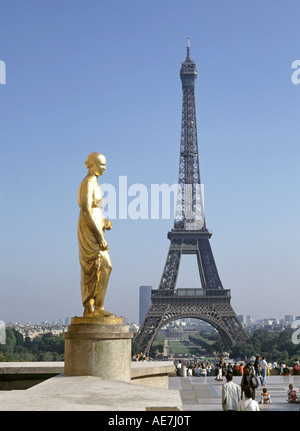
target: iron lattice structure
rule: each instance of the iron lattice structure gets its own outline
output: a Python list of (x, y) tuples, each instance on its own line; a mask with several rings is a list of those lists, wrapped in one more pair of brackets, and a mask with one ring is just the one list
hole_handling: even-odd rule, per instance
[[(181, 67), (180, 76), (182, 83), (182, 115), (179, 170), (177, 203), (173, 228), (168, 234), (170, 245), (164, 269), (158, 289), (151, 291), (151, 305), (143, 322), (135, 338), (140, 350), (148, 355), (152, 342), (160, 329), (172, 321), (184, 318), (195, 318), (205, 321), (210, 324), (218, 331), (226, 345), (229, 349), (248, 338), (230, 303), (231, 295), (229, 290), (223, 288), (217, 269), (209, 240), (212, 234), (206, 227), (203, 204), (199, 165), (195, 96), (195, 83), (197, 76), (196, 64), (190, 59), (190, 47), (188, 38), (187, 56)], [(182, 254), (196, 254), (201, 284), (202, 288), (188, 289), (176, 289), (176, 285)]]

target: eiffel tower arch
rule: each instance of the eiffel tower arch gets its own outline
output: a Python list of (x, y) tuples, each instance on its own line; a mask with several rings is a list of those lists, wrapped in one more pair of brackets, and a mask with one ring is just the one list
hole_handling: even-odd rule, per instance
[[(177, 202), (173, 228), (168, 234), (170, 245), (166, 261), (158, 289), (151, 290), (151, 305), (143, 322), (134, 340), (142, 351), (148, 355), (153, 341), (159, 330), (172, 321), (184, 318), (193, 318), (205, 321), (213, 326), (219, 333), (226, 346), (230, 349), (237, 344), (246, 340), (247, 336), (230, 303), (231, 293), (229, 289), (224, 289), (220, 279), (210, 244), (211, 233), (207, 228), (204, 214), (202, 190), (200, 176), (196, 117), (195, 96), (195, 83), (197, 76), (196, 64), (190, 59), (190, 43), (188, 37), (187, 56), (181, 67), (180, 76), (182, 83), (182, 113), (179, 169)], [(196, 254), (200, 278), (201, 288), (175, 288), (182, 254)]]

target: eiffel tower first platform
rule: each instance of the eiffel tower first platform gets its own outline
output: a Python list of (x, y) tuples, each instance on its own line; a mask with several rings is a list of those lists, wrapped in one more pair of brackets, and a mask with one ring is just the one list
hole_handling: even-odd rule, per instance
[[(223, 288), (217, 269), (210, 244), (211, 233), (206, 227), (203, 206), (199, 164), (195, 98), (195, 83), (197, 76), (196, 64), (190, 59), (190, 42), (188, 37), (187, 50), (187, 56), (181, 67), (180, 74), (183, 95), (179, 169), (178, 192), (173, 229), (168, 234), (170, 245), (159, 288), (151, 291), (151, 305), (143, 322), (134, 340), (141, 351), (148, 355), (153, 341), (159, 330), (172, 321), (184, 318), (195, 318), (205, 321), (213, 326), (219, 333), (226, 346), (230, 349), (237, 344), (246, 340), (247, 336), (230, 303), (231, 297), (230, 290)], [(196, 254), (201, 284), (201, 288), (188, 289), (184, 288), (175, 289), (182, 254)]]

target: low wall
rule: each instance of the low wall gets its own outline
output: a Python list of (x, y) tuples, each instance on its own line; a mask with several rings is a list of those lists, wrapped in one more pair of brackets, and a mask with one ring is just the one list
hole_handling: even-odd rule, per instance
[[(50, 378), (64, 373), (64, 362), (0, 362), (0, 390), (4, 391), (9, 390), (26, 390)], [(164, 388), (168, 388), (168, 379), (169, 375), (174, 375), (175, 369), (174, 363), (171, 361), (157, 361), (149, 362), (131, 362), (131, 383), (147, 386)]]
[(0, 390), (25, 390), (50, 378), (58, 375), (64, 372), (64, 362), (0, 362)]
[(175, 367), (173, 361), (169, 361), (155, 362), (157, 361), (149, 362), (132, 362), (131, 367), (131, 383), (148, 386), (164, 388), (168, 388), (169, 384), (168, 380), (170, 375), (175, 375)]

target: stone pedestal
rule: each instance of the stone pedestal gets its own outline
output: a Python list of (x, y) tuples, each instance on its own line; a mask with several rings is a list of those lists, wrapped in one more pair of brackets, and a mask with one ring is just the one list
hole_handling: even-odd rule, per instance
[(133, 334), (129, 332), (129, 327), (125, 325), (123, 317), (73, 317), (66, 333), (64, 333), (65, 343), (65, 363), (64, 372), (66, 376), (97, 376), (104, 380), (131, 381), (131, 341)]

